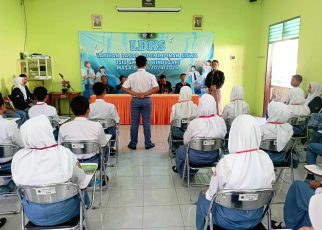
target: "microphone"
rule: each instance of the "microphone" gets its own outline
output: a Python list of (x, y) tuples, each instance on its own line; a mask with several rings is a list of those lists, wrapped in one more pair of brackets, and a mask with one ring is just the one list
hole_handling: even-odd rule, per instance
[(59, 74), (62, 79), (63, 80), (64, 80), (64, 76), (60, 73)]

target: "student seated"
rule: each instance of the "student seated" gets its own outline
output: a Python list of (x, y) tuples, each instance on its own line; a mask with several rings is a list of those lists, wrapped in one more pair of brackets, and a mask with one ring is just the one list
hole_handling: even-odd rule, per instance
[(110, 85), (109, 85), (108, 81), (108, 77), (106, 75), (102, 75), (101, 77), (101, 81), (103, 84), (106, 90), (106, 94), (114, 94), (114, 88)]
[(121, 83), (117, 85), (116, 88), (117, 94), (125, 94), (125, 93), (122, 89), (122, 87), (124, 83), (127, 79), (126, 77), (122, 75), (122, 76), (119, 77), (120, 82)]
[(261, 131), (262, 140), (272, 139), (277, 141), (277, 152), (272, 152), (268, 151), (267, 153), (273, 162), (275, 166), (286, 162), (286, 154), (283, 150), (284, 148), (290, 140), (293, 135), (293, 127), (287, 122), (290, 117), (290, 112), (288, 106), (280, 102), (274, 102), (274, 101), (269, 104), (268, 109), (268, 118), (266, 123), (260, 127)]
[[(93, 91), (96, 96), (96, 101), (90, 105), (90, 111), (88, 117), (88, 119), (92, 120), (99, 119), (105, 120), (107, 119), (111, 119), (115, 121), (117, 125), (113, 127), (111, 127), (105, 130), (105, 133), (108, 134), (112, 135), (111, 141), (116, 139), (116, 132), (117, 126), (120, 122), (120, 118), (118, 114), (114, 105), (110, 103), (105, 102), (104, 98), (106, 94), (106, 90), (104, 86), (105, 85), (100, 82), (98, 82), (93, 85)], [(112, 142), (112, 147), (115, 151), (115, 142)]]
[(175, 87), (175, 94), (179, 94), (182, 87), (186, 86), (191, 88), (190, 84), (186, 82), (186, 74), (184, 73), (183, 72), (180, 76), (181, 82), (177, 83)]
[[(172, 106), (172, 108), (170, 116), (170, 122), (171, 122), (176, 119), (180, 119), (187, 118), (196, 117), (197, 115), (197, 105), (194, 104), (191, 99), (192, 97), (192, 92), (191, 88), (187, 86), (183, 86), (180, 91), (179, 98), (179, 102)], [(180, 128), (176, 127), (172, 127), (170, 132), (174, 140), (183, 140), (184, 131)], [(177, 149), (179, 144), (174, 142), (173, 145), (173, 151)]]
[[(176, 166), (173, 167), (173, 171), (178, 173), (182, 177), (187, 175), (183, 175), (185, 159), (186, 155), (186, 150), (188, 146), (189, 141), (198, 138), (214, 138), (223, 139), (226, 134), (226, 126), (224, 120), (216, 114), (216, 105), (215, 100), (212, 96), (208, 94), (204, 94), (200, 99), (198, 110), (198, 115), (199, 117), (190, 122), (187, 129), (184, 134), (184, 144), (177, 149), (176, 154)], [(201, 151), (191, 150), (189, 152), (189, 159), (190, 163), (198, 165), (211, 164), (215, 163), (218, 159), (219, 155), (218, 151), (205, 152)], [(196, 173), (196, 171), (191, 171), (189, 175), (194, 176)]]
[[(294, 88), (290, 97), (290, 103), (288, 106), (291, 114), (290, 118), (302, 116), (309, 116), (310, 114), (310, 110), (308, 106), (306, 105), (305, 104), (305, 99), (301, 89), (297, 88)], [(293, 126), (294, 134), (295, 135), (299, 135), (304, 131), (305, 127), (306, 126), (300, 127)]]
[(19, 127), (27, 120), (27, 116), (26, 112), (19, 110), (18, 110), (13, 107), (13, 103), (9, 100), (6, 101), (2, 96), (1, 92), (0, 94), (0, 98), (3, 98), (4, 102), (4, 106), (5, 110), (3, 114), (3, 118), (17, 118), (20, 120), (16, 121)]
[(302, 227), (308, 227), (312, 226), (309, 215), (309, 204), (310, 200), (313, 195), (318, 194), (322, 192), (321, 183), (317, 181), (313, 180), (308, 180), (304, 181), (295, 181), (290, 187), (287, 193), (284, 206), (284, 219), (285, 223), (277, 223), (276, 221), (272, 221), (272, 229), (299, 229)]
[[(56, 108), (47, 104), (46, 102), (48, 101), (48, 92), (46, 88), (44, 87), (36, 87), (34, 90), (34, 96), (36, 100), (37, 101), (35, 105), (29, 109), (28, 114), (30, 118), (37, 117), (35, 116), (43, 115), (47, 116), (50, 120), (54, 120), (57, 122), (59, 122), (59, 116), (58, 116)], [(55, 129), (54, 132), (55, 139), (57, 140), (58, 136), (58, 129)]]
[(322, 85), (318, 83), (314, 82), (312, 82), (309, 84), (308, 91), (308, 95), (306, 99), (305, 103), (310, 109), (311, 113), (318, 113), (321, 111), (322, 107)]
[(161, 74), (160, 79), (158, 82), (159, 88), (159, 92), (157, 93), (162, 94), (167, 94), (172, 93), (172, 87), (171, 82), (170, 82), (166, 80), (166, 76)]
[[(12, 174), (14, 182), (18, 185), (25, 186), (31, 186), (48, 185), (56, 183), (60, 183), (71, 182), (78, 185), (82, 184), (85, 178), (85, 173), (79, 166), (77, 159), (73, 153), (68, 149), (57, 144), (54, 138), (51, 125), (48, 118), (44, 114), (26, 121), (21, 127), (21, 137), (25, 148), (16, 153), (12, 161)], [(62, 224), (76, 217), (80, 214), (79, 205), (80, 200), (79, 197), (73, 197), (68, 200), (52, 204), (40, 204), (30, 203), (25, 198), (22, 202), (24, 212), (28, 219), (34, 224), (40, 226), (50, 226)]]
[[(275, 178), (274, 168), (272, 162), (268, 156), (264, 151), (259, 150), (261, 139), (260, 129), (255, 118), (249, 115), (240, 115), (233, 121), (230, 132), (229, 139), (229, 154), (224, 156), (213, 170), (213, 173), (208, 190), (200, 192), (197, 207), (196, 220), (197, 230), (204, 230), (205, 221), (211, 200), (217, 192), (226, 189), (230, 190), (259, 189), (272, 189), (272, 183)], [(250, 229), (258, 225), (261, 221), (263, 212), (262, 208), (250, 211), (246, 211), (235, 209), (230, 209), (214, 203), (212, 211), (213, 217), (213, 224), (225, 229)]]
[(23, 110), (23, 111), (27, 112), (29, 108), (33, 105), (33, 97), (28, 88), (26, 85), (28, 81), (27, 76), (24, 74), (20, 74), (19, 77), (16, 78), (14, 87), (11, 94), (10, 98), (13, 103), (14, 107), (19, 110)]
[[(61, 126), (59, 132), (58, 139), (58, 143), (60, 144), (67, 141), (96, 141), (100, 144), (102, 148), (105, 148), (107, 144), (107, 140), (103, 129), (100, 123), (88, 120), (87, 118), (90, 112), (89, 107), (89, 103), (87, 99), (83, 96), (78, 96), (73, 98), (70, 105), (73, 112), (76, 116), (74, 120), (66, 123)], [(83, 163), (98, 163), (99, 165), (100, 160), (100, 156), (95, 152), (81, 155), (77, 155), (79, 161)], [(106, 150), (103, 149), (104, 153), (105, 160), (107, 160)]]
[[(20, 137), (20, 132), (16, 123), (16, 122), (4, 119), (3, 114), (5, 110), (4, 103), (4, 101), (2, 97), (0, 97), (0, 144), (14, 144), (21, 147), (23, 145), (21, 140)], [(0, 156), (0, 174), (11, 174), (11, 164), (12, 158), (3, 158), (3, 156)], [(11, 179), (2, 179), (4, 180), (0, 180), (0, 191), (3, 192), (10, 192), (13, 190), (15, 186), (11, 183)]]
[(292, 76), (291, 81), (290, 83), (293, 88), (292, 87), (289, 91), (288, 97), (286, 101), (286, 104), (291, 104), (291, 98), (295, 96), (293, 95), (301, 94), (304, 98), (305, 96), (305, 92), (299, 87), (303, 79), (303, 77), (301, 75), (297, 74)]
[(230, 99), (230, 103), (225, 106), (223, 111), (222, 118), (225, 120), (226, 124), (230, 123), (231, 124), (234, 119), (239, 115), (245, 114), (249, 114), (249, 107), (248, 103), (244, 101), (244, 91), (243, 87), (239, 86), (234, 86), (231, 92)]

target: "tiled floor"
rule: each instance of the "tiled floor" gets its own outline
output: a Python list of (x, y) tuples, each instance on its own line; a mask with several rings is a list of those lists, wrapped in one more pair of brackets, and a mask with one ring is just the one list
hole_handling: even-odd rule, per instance
[[(117, 167), (108, 168), (110, 181), (108, 190), (104, 194), (102, 208), (88, 211), (92, 230), (125, 229), (163, 229), (174, 230), (195, 229), (195, 212), (196, 208), (195, 203), (189, 201), (187, 190), (182, 186), (180, 178), (176, 174), (172, 173), (171, 166), (171, 162), (168, 156), (168, 149), (167, 138), (169, 130), (169, 126), (152, 126), (152, 133), (153, 140), (157, 147), (151, 150), (144, 150), (142, 131), (140, 128), (140, 142), (136, 151), (131, 151), (126, 147), (129, 140), (129, 126), (122, 126), (120, 134), (120, 150), (119, 163)], [(14, 230), (20, 228), (20, 215), (8, 216), (8, 223), (3, 229)], [(278, 220), (282, 220), (283, 216), (282, 209), (283, 205), (273, 205), (273, 217)], [(289, 185), (283, 184), (280, 189), (280, 183), (276, 187), (278, 194), (277, 200), (283, 200)], [(193, 200), (195, 201), (199, 192), (202, 188), (193, 188)], [(304, 172), (300, 165), (301, 170), (296, 171), (296, 178), (303, 178)]]

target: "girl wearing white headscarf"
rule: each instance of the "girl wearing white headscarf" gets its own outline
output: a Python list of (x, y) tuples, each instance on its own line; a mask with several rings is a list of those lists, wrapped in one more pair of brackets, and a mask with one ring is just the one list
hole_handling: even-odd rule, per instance
[(309, 84), (308, 91), (308, 95), (306, 99), (305, 103), (310, 109), (311, 113), (318, 113), (321, 111), (322, 105), (322, 85), (318, 83), (314, 82), (312, 82)]
[[(204, 229), (205, 219), (212, 198), (218, 191), (226, 189), (240, 190), (245, 189), (259, 189), (272, 188), (272, 183), (275, 177), (273, 164), (268, 155), (263, 151), (259, 150), (261, 139), (260, 129), (255, 118), (249, 115), (240, 115), (233, 121), (229, 136), (229, 142), (228, 146), (230, 154), (224, 156), (213, 170), (213, 174), (208, 191), (200, 193), (197, 206), (197, 217), (196, 222), (198, 230)], [(244, 211), (225, 208), (215, 203), (213, 209), (214, 224), (225, 229), (250, 229), (257, 225), (261, 222), (262, 213), (262, 209), (250, 211)]]
[[(81, 185), (85, 178), (85, 172), (77, 166), (78, 162), (76, 156), (68, 149), (57, 144), (53, 135), (53, 129), (48, 118), (44, 115), (40, 115), (25, 122), (21, 127), (20, 133), (22, 141), (25, 147), (16, 153), (12, 161), (12, 174), (14, 182), (18, 185), (32, 186), (43, 185), (47, 185), (55, 183), (63, 183), (71, 181), (73, 183)], [(66, 201), (53, 204), (43, 205), (33, 204), (23, 199), (23, 206), (25, 214), (32, 223), (39, 226), (48, 226), (57, 225), (68, 221), (79, 215), (79, 198), (75, 197)]]
[[(198, 110), (198, 117), (192, 121), (190, 123), (184, 135), (184, 145), (178, 148), (176, 154), (176, 166), (172, 168), (176, 173), (177, 171), (182, 178), (183, 175), (185, 156), (187, 145), (191, 140), (198, 138), (216, 138), (223, 139), (227, 132), (225, 123), (223, 119), (217, 115), (215, 99), (209, 94), (204, 94), (200, 99)], [(206, 152), (193, 150), (189, 150), (189, 159), (191, 163), (199, 165), (215, 163), (218, 159), (219, 155), (217, 151), (213, 152)], [(196, 171), (190, 173), (191, 177), (195, 175)]]
[(11, 96), (10, 98), (13, 103), (15, 108), (19, 110), (23, 110), (25, 111), (29, 109), (32, 105), (32, 101), (33, 97), (28, 88), (26, 85), (27, 81), (27, 76), (24, 74), (20, 74), (15, 80), (14, 87), (12, 91)]
[(234, 86), (231, 92), (230, 99), (230, 103), (225, 106), (224, 109), (222, 116), (222, 117), (226, 122), (227, 124), (227, 121), (231, 121), (228, 123), (231, 123), (238, 115), (247, 114), (249, 113), (249, 107), (248, 103), (244, 101), (244, 91), (243, 87), (239, 86)]
[(277, 141), (277, 149), (278, 153), (271, 152), (267, 152), (274, 164), (279, 164), (283, 163), (286, 158), (286, 152), (282, 151), (293, 135), (293, 127), (287, 122), (290, 118), (290, 112), (288, 106), (283, 103), (279, 102), (274, 102), (274, 101), (269, 104), (268, 109), (268, 119), (266, 123), (260, 127), (262, 136), (262, 140), (273, 139)]

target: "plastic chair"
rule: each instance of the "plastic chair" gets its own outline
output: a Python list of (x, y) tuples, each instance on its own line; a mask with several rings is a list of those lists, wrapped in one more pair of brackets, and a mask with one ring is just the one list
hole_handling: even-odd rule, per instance
[(294, 127), (305, 127), (305, 130), (299, 135), (293, 135), (293, 137), (292, 137), (295, 141), (297, 143), (293, 143), (295, 144), (295, 146), (299, 144), (301, 140), (307, 140), (308, 136), (308, 133), (307, 124), (310, 118), (310, 116), (296, 116), (298, 117), (294, 117), (288, 120), (288, 123), (292, 125)]
[(262, 189), (258, 190), (223, 190), (216, 193), (213, 197), (210, 204), (207, 215), (204, 229), (207, 230), (209, 225), (211, 230), (215, 229), (214, 228), (213, 223), (213, 216), (212, 211), (215, 203), (220, 205), (226, 208), (233, 209), (248, 211), (255, 210), (263, 207), (262, 220), (267, 213), (268, 219), (268, 229), (271, 229), (271, 209), (270, 209), (275, 193), (274, 189)]
[(84, 201), (82, 192), (78, 186), (74, 184), (70, 183), (64, 183), (60, 184), (54, 184), (42, 186), (17, 186), (17, 192), (21, 205), (23, 202), (23, 198), (30, 202), (36, 204), (44, 205), (45, 204), (52, 204), (64, 201), (79, 195), (80, 201), (79, 207), (80, 209), (80, 213), (79, 217), (57, 226), (51, 226), (47, 227), (34, 225), (30, 221), (26, 223), (26, 219), (24, 213), (24, 209), (22, 209), (21, 218), (22, 216), (22, 230), (47, 230), (51, 229), (60, 230), (78, 230), (89, 229), (89, 224), (86, 211), (87, 207)]
[[(290, 169), (291, 170), (291, 174), (292, 184), (294, 181), (294, 176), (293, 157), (293, 150), (295, 141), (292, 139), (289, 140), (289, 141), (283, 149), (282, 152), (283, 150), (286, 154), (290, 154), (285, 158), (290, 159), (290, 160), (289, 164), (274, 165), (275, 170), (276, 169), (280, 169), (280, 172), (277, 177), (276, 182), (276, 184), (281, 177), (282, 172), (286, 169)], [(278, 154), (279, 153), (277, 149), (277, 140), (275, 139), (267, 139), (261, 141), (260, 149), (264, 150), (265, 151), (274, 152)]]
[(322, 205), (322, 194), (319, 194), (312, 196), (309, 203), (309, 215), (313, 228), (319, 230), (317, 229), (322, 229), (322, 221), (321, 217), (322, 209), (321, 203)]
[(173, 151), (173, 144), (176, 143), (182, 143), (183, 145), (183, 139), (175, 139), (172, 134), (173, 127), (174, 128), (178, 128), (183, 132), (185, 132), (189, 124), (195, 117), (192, 117), (188, 118), (179, 118), (172, 120), (170, 126), (169, 143), (169, 157), (172, 157)]
[[(63, 146), (71, 150), (74, 154), (79, 155), (96, 153), (100, 155), (100, 182), (101, 180), (100, 187), (100, 199), (99, 206), (101, 206), (102, 200), (102, 195), (103, 187), (102, 183), (103, 179), (103, 175), (106, 182), (108, 181), (107, 178), (105, 164), (105, 160), (104, 156), (103, 151), (99, 143), (95, 141), (66, 141), (62, 143), (62, 147)], [(95, 192), (94, 190), (93, 193)]]
[[(102, 126), (104, 130), (108, 130), (106, 129), (113, 127), (117, 127), (117, 124), (115, 120), (113, 119), (108, 118), (106, 119), (92, 119), (92, 121), (99, 122)], [(118, 163), (119, 145), (119, 140), (118, 142), (119, 136), (119, 130), (120, 129), (116, 128), (116, 135), (115, 140), (111, 140), (110, 142), (115, 144), (114, 145), (116, 150), (115, 151), (115, 156), (116, 164)], [(110, 148), (109, 150), (109, 154), (108, 155), (110, 160)], [(110, 146), (112, 145), (110, 144), (109, 144)]]
[(195, 165), (190, 163), (189, 158), (189, 151), (190, 149), (200, 151), (208, 152), (215, 151), (219, 151), (219, 158), (221, 158), (222, 152), (222, 148), (224, 141), (223, 139), (213, 138), (196, 138), (198, 139), (191, 140), (188, 144), (186, 152), (185, 162), (182, 180), (183, 185), (184, 183), (184, 176), (187, 171), (187, 185), (189, 192), (189, 198), (191, 202), (191, 189), (190, 174), (190, 170), (195, 170), (208, 168), (210, 169), (216, 164), (202, 165)]
[[(11, 160), (12, 158), (15, 154), (17, 152), (20, 150), (20, 147), (16, 145), (12, 144), (0, 144), (0, 159), (6, 159)], [(0, 178), (7, 179), (11, 179), (12, 177), (11, 173), (0, 173)], [(0, 212), (0, 215), (11, 214), (15, 214), (20, 213), (20, 210), (16, 210), (18, 211), (8, 211)], [(15, 191), (14, 193), (4, 193), (0, 195), (4, 197), (16, 196), (16, 195)]]

